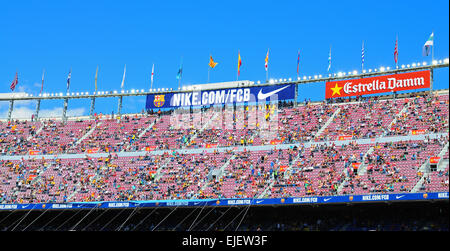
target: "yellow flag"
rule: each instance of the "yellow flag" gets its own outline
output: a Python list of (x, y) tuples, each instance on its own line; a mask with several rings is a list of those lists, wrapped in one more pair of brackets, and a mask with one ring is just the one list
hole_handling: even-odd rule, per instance
[(240, 51), (238, 54), (238, 77), (240, 74), (240, 68), (242, 64), (241, 60)]
[(212, 57), (213, 56), (210, 56), (210, 60), (209, 65), (212, 69), (213, 68), (218, 64), (216, 61), (215, 63)]

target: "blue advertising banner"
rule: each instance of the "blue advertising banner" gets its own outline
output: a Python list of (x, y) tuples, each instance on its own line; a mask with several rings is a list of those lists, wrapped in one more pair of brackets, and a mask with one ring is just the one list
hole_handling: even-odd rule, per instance
[(222, 104), (228, 104), (250, 102), (259, 102), (295, 99), (295, 84), (281, 84), (283, 85), (261, 86), (255, 86), (243, 88), (236, 88), (212, 90), (159, 94), (151, 94), (147, 95), (146, 104), (146, 109), (172, 108), (196, 106), (202, 106)]
[(133, 208), (140, 207), (144, 208), (149, 207), (187, 207), (210, 206), (234, 206), (257, 205), (284, 205), (307, 204), (349, 203), (385, 201), (409, 201), (432, 200), (449, 200), (449, 192), (431, 192), (429, 193), (413, 193), (391, 194), (346, 195), (332, 196), (319, 196), (301, 197), (279, 198), (257, 199), (210, 199), (188, 200), (133, 201), (121, 202), (117, 201), (103, 202), (85, 202), (63, 203), (49, 203), (27, 204), (0, 204), (0, 210), (24, 210), (47, 209), (81, 209), (104, 208)]

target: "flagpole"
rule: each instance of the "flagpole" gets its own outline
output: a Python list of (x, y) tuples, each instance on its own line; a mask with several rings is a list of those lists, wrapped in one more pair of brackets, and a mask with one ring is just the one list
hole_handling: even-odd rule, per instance
[(297, 79), (299, 79), (299, 54), (300, 54), (298, 49), (297, 65)]
[[(64, 101), (64, 105), (63, 110), (62, 119), (64, 123), (65, 124), (67, 120), (67, 116), (66, 116), (68, 105), (68, 98), (65, 98)], [(69, 93), (70, 86), (71, 72), (71, 67), (70, 70), (67, 82), (67, 93)]]
[[(10, 101), (10, 105), (8, 113), (8, 121), (11, 121), (13, 108), (14, 106), (14, 99), (11, 99)], [(13, 81), (14, 85), (12, 89), (12, 93), (14, 93), (16, 85), (18, 84), (18, 72), (16, 69), (16, 73), (15, 77)]]
[(208, 78), (207, 83), (209, 83), (210, 79), (210, 67), (208, 67)]
[[(435, 47), (434, 42), (434, 31), (432, 31), (433, 37), (432, 52), (432, 62), (431, 62), (433, 65), (434, 57), (434, 45)], [(431, 68), (431, 77), (430, 90), (432, 93), (433, 89), (433, 68)]]
[[(91, 119), (94, 118), (95, 104), (95, 95), (91, 98), (91, 102), (90, 117)], [(94, 93), (97, 94), (97, 83), (98, 71), (98, 67), (99, 69), (98, 65), (97, 65), (95, 77), (94, 84)]]
[[(40, 105), (41, 99), (38, 99), (37, 102), (36, 110), (35, 115), (35, 122), (36, 120), (37, 122), (39, 113), (40, 109)], [(40, 95), (42, 94), (44, 81), (45, 69), (44, 67), (43, 71), (42, 78), (41, 86)]]
[[(117, 114), (119, 119), (121, 118), (121, 114), (122, 104), (123, 96), (120, 96), (118, 102), (118, 109)], [(123, 77), (121, 85), (121, 90), (123, 90), (125, 78), (126, 72), (126, 65), (125, 63)], [(111, 119), (114, 119), (112, 116)]]
[(269, 76), (268, 71), (269, 66), (268, 59), (269, 61), (268, 57), (270, 48), (269, 50), (268, 48), (267, 57), (266, 55), (267, 59), (267, 63), (266, 74), (266, 82), (268, 82), (268, 74)]
[(433, 37), (432, 53), (432, 64), (434, 60), (434, 45), (435, 47), (434, 42), (434, 31), (432, 31)]
[(268, 67), (269, 69), (268, 60), (267, 62), (266, 75), (266, 82), (268, 82)]

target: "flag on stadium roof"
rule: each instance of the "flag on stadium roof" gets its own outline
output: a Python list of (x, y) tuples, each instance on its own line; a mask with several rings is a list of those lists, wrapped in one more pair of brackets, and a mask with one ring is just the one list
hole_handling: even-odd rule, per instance
[(41, 85), (40, 93), (41, 95), (43, 90), (44, 78), (45, 70), (44, 68), (42, 76), (42, 80)]
[(268, 68), (269, 54), (269, 50), (268, 48), (267, 54), (265, 60), (265, 69), (267, 72)]
[(215, 63), (211, 55), (210, 57), (209, 65), (212, 69), (213, 68), (218, 64), (216, 61)]
[(177, 73), (176, 79), (181, 79), (182, 73), (182, 64), (180, 64), (180, 67)]
[(299, 65), (300, 55), (300, 51), (298, 50), (297, 66), (297, 77), (299, 73)]
[(434, 36), (434, 32), (432, 33), (431, 34), (429, 38), (426, 42), (423, 47), (423, 56), (428, 56), (430, 51), (430, 49), (433, 45)]
[(71, 75), (71, 68), (68, 75), (67, 84), (67, 92), (69, 92), (70, 83)]
[(362, 63), (362, 70), (364, 67), (364, 52), (365, 54), (364, 49), (364, 40), (362, 43), (362, 53), (361, 57)]
[(18, 74), (17, 71), (15, 77), (10, 86), (10, 87), (13, 92), (15, 88), (18, 83)]
[(126, 63), (124, 67), (123, 79), (121, 85), (121, 89), (123, 89), (124, 85), (125, 76), (126, 72)]
[(394, 53), (394, 60), (397, 66), (398, 60), (398, 36), (396, 39)]
[(97, 84), (98, 70), (98, 65), (97, 67), (95, 77), (95, 93), (97, 90)]
[(152, 66), (151, 81), (151, 87), (150, 87), (152, 90), (154, 75), (154, 63)]
[(328, 62), (329, 62), (327, 71), (329, 71), (331, 67), (331, 47), (330, 45), (329, 57), (328, 58)]
[(240, 68), (242, 64), (241, 59), (240, 52), (238, 52), (238, 78), (240, 74)]

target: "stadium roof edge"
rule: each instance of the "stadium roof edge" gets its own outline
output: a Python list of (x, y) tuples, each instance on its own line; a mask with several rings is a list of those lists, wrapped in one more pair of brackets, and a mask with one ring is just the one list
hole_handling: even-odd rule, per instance
[[(241, 81), (235, 81), (218, 83), (204, 84), (200, 84), (188, 86), (184, 89), (174, 90), (169, 90), (169, 88), (162, 88), (162, 90), (152, 90), (146, 91), (143, 89), (138, 89), (115, 91), (99, 91), (96, 93), (91, 94), (88, 92), (73, 92), (65, 94), (61, 92), (57, 93), (45, 93), (36, 97), (27, 93), (15, 96), (0, 96), (0, 101), (23, 100), (36, 100), (59, 99), (72, 99), (95, 98), (125, 97), (128, 96), (145, 96), (149, 94), (158, 94), (175, 93), (195, 91), (202, 86), (201, 90), (210, 90), (252, 86), (254, 85), (254, 81), (244, 80)], [(380, 67), (380, 71), (376, 69), (373, 71), (357, 74), (344, 74), (341, 76), (335, 73), (334, 75), (329, 74), (328, 76), (316, 75), (313, 77), (309, 76), (304, 79), (299, 79), (292, 81), (269, 81), (265, 83), (258, 83), (257, 86), (266, 86), (282, 84), (304, 84), (318, 82), (330, 81), (344, 79), (349, 79), (374, 76), (392, 74), (430, 69), (442, 68), (449, 67), (449, 62), (447, 57), (445, 60), (433, 61), (433, 63), (429, 65), (415, 66), (410, 67), (410, 65), (404, 66), (394, 69)], [(223, 83), (237, 84), (237, 86), (222, 86)], [(210, 88), (202, 88), (205, 86)], [(193, 87), (197, 87), (197, 89), (193, 89)]]
[[(396, 97), (398, 99), (411, 97), (429, 92), (430, 91), (415, 91), (417, 92), (412, 92), (400, 94), (397, 94)], [(89, 119), (93, 119), (88, 115), (82, 115), (84, 116), (79, 116), (67, 117), (67, 120), (72, 121), (82, 120)], [(394, 98), (394, 94), (388, 94), (384, 95), (378, 95), (378, 100), (388, 100)], [(432, 91), (438, 95), (442, 95), (449, 94), (450, 90), (448, 89), (441, 89), (437, 90)], [(54, 120), (58, 121), (64, 119), (61, 117), (40, 117), (41, 120)], [(120, 115), (129, 117), (134, 116), (144, 116), (144, 113), (128, 113)], [(333, 103), (330, 105), (341, 105), (354, 103), (359, 101), (353, 101), (355, 102), (349, 102)], [(26, 121), (31, 119), (29, 118), (13, 118), (13, 120), (22, 121)], [(111, 114), (105, 114), (101, 113), (105, 119), (111, 119)], [(313, 104), (320, 104), (324, 102), (324, 100), (319, 101), (315, 101), (309, 103)], [(6, 118), (0, 118), (0, 122), (6, 122), (9, 120)], [(178, 108), (178, 110), (184, 110), (188, 111), (190, 108)], [(300, 101), (296, 106), (304, 106)], [(193, 110), (199, 110), (198, 109)]]

